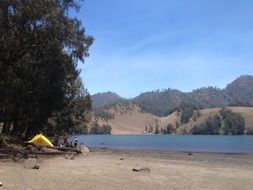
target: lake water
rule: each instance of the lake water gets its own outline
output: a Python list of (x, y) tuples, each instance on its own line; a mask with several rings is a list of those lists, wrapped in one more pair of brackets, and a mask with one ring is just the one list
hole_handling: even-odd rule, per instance
[[(79, 142), (87, 146), (94, 147), (120, 148), (131, 149), (161, 150), (180, 151), (190, 151), (213, 152), (236, 153), (246, 153), (253, 152), (253, 136), (207, 136), (197, 135), (195, 136), (189, 135), (130, 135), (77, 135)], [(73, 136), (69, 138), (73, 140)]]

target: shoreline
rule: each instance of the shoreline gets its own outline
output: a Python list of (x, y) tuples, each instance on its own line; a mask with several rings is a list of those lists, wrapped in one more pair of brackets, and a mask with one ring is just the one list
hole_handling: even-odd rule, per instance
[[(76, 155), (73, 160), (67, 159), (64, 155), (37, 155), (40, 165), (40, 169), (24, 169), (24, 159), (14, 163), (11, 159), (5, 160), (0, 158), (0, 180), (3, 184), (3, 187), (7, 187), (9, 190), (24, 189), (42, 190), (43, 189), (66, 189), (80, 190), (85, 189), (102, 190), (116, 190), (120, 189), (125, 190), (146, 190), (150, 189), (163, 190), (171, 189), (175, 190), (188, 189), (193, 190), (197, 189), (214, 190), (226, 189), (233, 190), (251, 190), (253, 185), (253, 154), (235, 154), (187, 152), (163, 151), (158, 150), (152, 151), (148, 150), (116, 149), (109, 148), (105, 149), (90, 147), (90, 153)], [(134, 172), (133, 168), (147, 168), (147, 170), (140, 172)]]
[(99, 151), (97, 152), (106, 150), (113, 151), (123, 151), (121, 152), (128, 151), (137, 152), (141, 152), (146, 153), (144, 152), (151, 153), (181, 153), (192, 154), (196, 153), (201, 154), (212, 154), (229, 155), (253, 155), (253, 152), (232, 152), (206, 151), (194, 151), (188, 150), (190, 151), (184, 150), (180, 150), (162, 149), (157, 149), (133, 148), (125, 147), (127, 148), (121, 147), (115, 147), (97, 146), (87, 146), (90, 150)]

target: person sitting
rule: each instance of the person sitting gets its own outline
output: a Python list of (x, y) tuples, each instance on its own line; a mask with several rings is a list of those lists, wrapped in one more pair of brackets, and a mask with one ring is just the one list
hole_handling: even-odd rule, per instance
[(55, 146), (59, 146), (59, 136), (57, 134), (54, 139), (53, 144)]
[(77, 147), (78, 143), (78, 140), (76, 136), (74, 139), (74, 147)]
[(74, 148), (73, 147), (72, 141), (69, 141), (69, 144), (68, 144), (70, 148)]
[(63, 141), (63, 146), (66, 147), (68, 146), (68, 140), (66, 136)]

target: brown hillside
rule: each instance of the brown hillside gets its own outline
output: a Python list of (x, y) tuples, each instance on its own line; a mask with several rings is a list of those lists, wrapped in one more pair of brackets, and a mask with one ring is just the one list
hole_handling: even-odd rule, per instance
[[(110, 119), (107, 121), (98, 117), (96, 120), (100, 125), (107, 124), (111, 125), (112, 129), (112, 134), (141, 134), (145, 133), (145, 127), (150, 125), (155, 126), (157, 122), (160, 127), (164, 129), (169, 123), (176, 127), (178, 122), (180, 126), (180, 113), (176, 111), (169, 115), (165, 117), (158, 117), (154, 115), (149, 113), (145, 113), (137, 106), (133, 104), (126, 105), (116, 106), (107, 110), (107, 111), (114, 115), (114, 119)], [(189, 122), (181, 126), (177, 130), (177, 134), (187, 134), (191, 129), (194, 125), (198, 125), (205, 122), (209, 118), (207, 117), (213, 116), (219, 113), (220, 108), (214, 108), (210, 109), (206, 109), (200, 110), (200, 117), (192, 117)], [(234, 112), (239, 113), (244, 117), (246, 125), (246, 130), (253, 130), (253, 107), (227, 107)]]
[(169, 124), (173, 124), (171, 125), (176, 126), (178, 123), (180, 126), (180, 114), (181, 116), (180, 112), (174, 111), (176, 112), (174, 112), (171, 114), (165, 117), (161, 117), (160, 120), (160, 127), (164, 129), (165, 129), (165, 127)]
[(108, 111), (114, 115), (114, 119), (110, 119), (108, 122), (112, 127), (112, 134), (141, 134), (144, 132), (145, 126), (146, 126), (150, 125), (155, 126), (158, 119), (158, 117), (148, 113), (143, 113), (140, 109), (140, 108), (132, 104), (131, 109), (120, 108), (114, 109), (116, 108), (112, 108)]

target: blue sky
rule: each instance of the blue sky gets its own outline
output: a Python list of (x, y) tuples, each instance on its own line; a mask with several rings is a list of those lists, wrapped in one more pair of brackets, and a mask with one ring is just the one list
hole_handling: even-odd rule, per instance
[(159, 89), (175, 88), (185, 92), (205, 86), (214, 86), (223, 88), (231, 81), (243, 74), (253, 75), (253, 0), (247, 0), (127, 0), (85, 0), (77, 16), (82, 21), (87, 33), (94, 36), (95, 40), (90, 50), (90, 56), (79, 66), (82, 70), (81, 76), (86, 86), (91, 94), (99, 92), (112, 91), (128, 98), (136, 96), (143, 92)]

